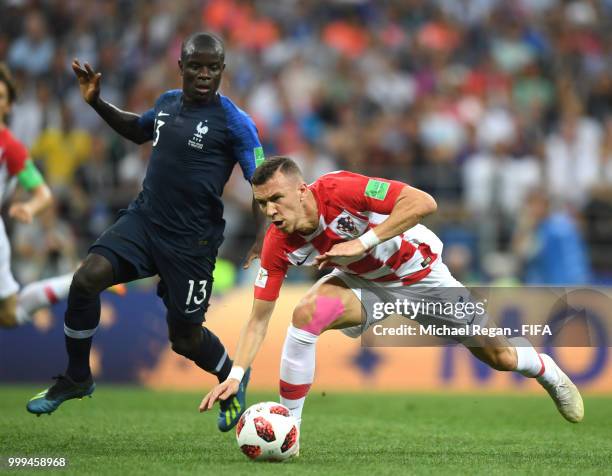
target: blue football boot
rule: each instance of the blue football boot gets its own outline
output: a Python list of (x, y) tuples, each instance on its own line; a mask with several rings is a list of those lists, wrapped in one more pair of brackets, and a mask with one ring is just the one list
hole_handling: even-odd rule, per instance
[(232, 429), (236, 424), (246, 409), (246, 391), (250, 376), (251, 369), (249, 368), (245, 373), (240, 383), (238, 393), (225, 400), (220, 400), (220, 410), (217, 424), (220, 431), (226, 432)]
[(59, 375), (54, 377), (57, 381), (53, 386), (39, 393), (30, 399), (27, 405), (27, 410), (32, 413), (38, 416), (45, 413), (50, 415), (54, 411), (66, 400), (77, 398), (82, 398), (86, 396), (91, 396), (95, 389), (95, 384), (91, 375), (85, 382), (76, 382), (66, 375)]

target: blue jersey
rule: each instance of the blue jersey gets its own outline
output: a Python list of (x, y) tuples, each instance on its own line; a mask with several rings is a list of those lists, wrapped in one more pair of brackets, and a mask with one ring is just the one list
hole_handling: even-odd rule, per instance
[(220, 238), (224, 229), (222, 193), (236, 163), (241, 166), (245, 179), (250, 180), (257, 163), (263, 159), (263, 152), (253, 120), (226, 97), (219, 94), (208, 104), (198, 105), (184, 104), (182, 90), (172, 90), (161, 95), (156, 102), (154, 108), (144, 113), (138, 123), (154, 142), (142, 190), (130, 206), (131, 210), (137, 209), (153, 222), (167, 231), (185, 236)]

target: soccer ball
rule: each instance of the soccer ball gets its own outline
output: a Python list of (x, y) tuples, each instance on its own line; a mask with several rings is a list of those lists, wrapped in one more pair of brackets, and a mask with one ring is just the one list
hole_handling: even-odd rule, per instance
[(236, 436), (239, 448), (249, 458), (255, 460), (282, 461), (287, 459), (296, 454), (298, 450), (299, 430), (295, 418), (291, 416), (289, 410), (284, 406), (275, 402), (261, 402), (248, 408), (241, 417), (236, 426)]

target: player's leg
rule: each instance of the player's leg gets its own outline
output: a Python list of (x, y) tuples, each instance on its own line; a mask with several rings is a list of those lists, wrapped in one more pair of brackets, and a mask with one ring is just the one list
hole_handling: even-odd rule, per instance
[[(203, 326), (201, 322), (189, 322), (180, 317), (174, 316), (169, 311), (167, 319), (170, 340), (173, 351), (191, 360), (203, 370), (216, 376), (220, 383), (224, 381), (229, 374), (233, 363), (220, 339), (209, 329)], [(246, 390), (250, 377), (250, 369), (247, 370), (240, 384), (238, 393), (227, 400), (220, 402), (220, 411), (218, 419), (218, 428), (222, 431), (228, 431), (233, 428), (246, 408)]]
[[(54, 277), (34, 282), (27, 285), (15, 296), (15, 300), (14, 309), (10, 302), (6, 303), (0, 302), (0, 327), (4, 327), (2, 323), (7, 322), (9, 327), (22, 325), (31, 322), (33, 316), (35, 312), (43, 308), (49, 307), (67, 297), (75, 273), (69, 273), (64, 275)], [(122, 296), (127, 293), (123, 284), (117, 284), (108, 288), (108, 290)]]
[[(17, 294), (15, 294), (6, 299), (0, 300), (0, 327), (14, 327), (26, 324), (31, 322), (34, 314), (39, 310), (43, 308), (49, 307), (67, 297), (75, 273), (67, 274), (34, 282), (27, 285)], [(126, 295), (126, 290), (124, 284), (117, 284), (108, 288), (108, 291), (115, 293), (121, 296)]]
[(495, 369), (502, 371), (514, 371), (530, 378), (535, 378), (550, 395), (562, 416), (567, 420), (574, 423), (582, 421), (584, 414), (584, 408), (582, 398), (577, 388), (569, 378), (559, 367), (550, 356), (538, 353), (528, 340), (522, 337), (518, 337), (507, 339), (502, 337), (492, 338), (480, 336), (478, 342), (474, 342), (468, 347), (472, 354)]
[(68, 358), (68, 365), (65, 375), (56, 376), (57, 381), (52, 387), (39, 393), (28, 402), (27, 408), (29, 412), (39, 415), (43, 413), (51, 413), (65, 401), (74, 398), (80, 398), (92, 394), (95, 388), (89, 365), (89, 357), (92, 340), (98, 325), (100, 316), (100, 306), (99, 293), (111, 284), (113, 279), (113, 269), (111, 263), (103, 256), (96, 254), (89, 254), (74, 275), (70, 288), (64, 324), (65, 342)]
[(155, 257), (160, 277), (157, 294), (162, 298), (167, 309), (167, 321), (172, 349), (178, 354), (188, 358), (205, 371), (214, 374), (221, 383), (226, 379), (232, 364), (222, 343), (210, 330), (202, 326), (212, 293), (215, 248), (208, 248), (209, 254), (202, 253), (198, 256), (193, 256), (175, 249), (172, 243), (155, 240)]
[[(64, 326), (66, 347), (69, 360), (66, 375), (76, 382), (85, 381), (91, 377), (89, 358), (92, 341), (100, 320), (100, 293), (114, 282), (114, 270), (110, 260), (98, 250), (94, 249), (86, 258), (75, 273), (69, 291), (67, 308), (65, 314)], [(106, 254), (111, 254), (110, 250)]]
[[(232, 362), (221, 340), (209, 329), (202, 326), (209, 303), (212, 290), (214, 265), (217, 250), (215, 246), (206, 244), (194, 247), (188, 253), (183, 249), (176, 249), (177, 243), (155, 239), (155, 255), (161, 280), (158, 287), (158, 294), (163, 300), (168, 311), (167, 320), (171, 345), (174, 352), (191, 360), (203, 370), (216, 376), (220, 383), (226, 379), (232, 367)], [(220, 402), (220, 410), (218, 426), (221, 431), (228, 431), (234, 427), (246, 406), (246, 391), (251, 371), (247, 369), (237, 394), (228, 400)]]
[(49, 306), (67, 296), (73, 274), (69, 274), (32, 283), (23, 288), (19, 293), (14, 293), (4, 298), (0, 299), (0, 327), (14, 327), (26, 324), (31, 321), (33, 313), (39, 309)]
[(100, 319), (100, 293), (115, 283), (124, 282), (154, 274), (154, 266), (148, 261), (147, 248), (147, 234), (140, 220), (125, 214), (96, 241), (90, 249), (90, 253), (77, 270), (74, 275), (68, 296), (68, 304), (64, 321), (65, 343), (68, 356), (68, 365), (65, 374), (57, 377), (57, 383), (33, 397), (28, 403), (27, 408), (32, 414), (52, 413), (66, 400), (91, 395), (95, 388), (89, 363), (91, 344)]
[[(568, 421), (577, 422), (582, 420), (584, 412), (582, 399), (578, 390), (568, 377), (549, 356), (537, 352), (527, 339), (520, 337), (508, 339), (504, 337), (473, 336), (462, 342), (477, 358), (499, 371), (515, 371), (527, 377), (536, 379), (547, 391), (554, 401), (559, 411)], [(450, 300), (456, 303), (456, 298), (463, 293), (464, 287), (452, 275), (448, 269), (442, 262), (438, 262), (433, 268), (428, 277), (412, 288), (418, 291), (420, 286), (425, 295), (429, 293), (435, 294), (438, 299)], [(469, 291), (464, 299), (470, 300)]]
[(288, 329), (282, 352), (280, 375), (280, 397), (281, 403), (289, 408), (293, 416), (301, 423), (301, 417), (305, 399), (314, 379), (316, 345), (319, 335), (326, 330), (360, 326), (362, 322), (362, 309), (361, 304), (354, 292), (338, 277), (325, 277), (314, 285), (296, 307), (293, 313), (292, 322)]
[(27, 285), (19, 292), (16, 310), (16, 316), (21, 324), (31, 321), (33, 315), (37, 310), (48, 307), (65, 298), (68, 294), (73, 277), (73, 273), (67, 274), (34, 282)]
[(227, 377), (231, 369), (232, 363), (224, 346), (216, 335), (200, 323), (194, 323), (173, 318), (169, 314), (167, 318), (169, 337), (173, 351), (191, 360), (202, 369), (216, 376), (220, 382), (224, 381)]

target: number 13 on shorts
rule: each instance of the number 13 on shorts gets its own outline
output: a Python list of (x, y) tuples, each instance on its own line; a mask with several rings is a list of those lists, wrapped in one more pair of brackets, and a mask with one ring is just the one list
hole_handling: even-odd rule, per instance
[(189, 289), (186, 301), (186, 306), (190, 306), (192, 302), (197, 306), (201, 305), (205, 301), (207, 294), (206, 287), (208, 280), (201, 280), (197, 281), (197, 285), (195, 280), (188, 280)]

